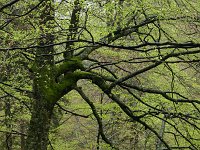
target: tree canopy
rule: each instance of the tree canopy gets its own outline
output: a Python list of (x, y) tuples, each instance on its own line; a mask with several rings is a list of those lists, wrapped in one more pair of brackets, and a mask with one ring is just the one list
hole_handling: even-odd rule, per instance
[(190, 0), (47, 0), (37, 0), (33, 1), (21, 0), (1, 0), (0, 5), (0, 104), (1, 111), (0, 136), (0, 144), (4, 149), (41, 150), (54, 149), (58, 150), (67, 149), (106, 149), (136, 149), (155, 150), (174, 149), (188, 149), (195, 150), (200, 149), (199, 141), (200, 137), (200, 93), (199, 69), (200, 63), (200, 1)]

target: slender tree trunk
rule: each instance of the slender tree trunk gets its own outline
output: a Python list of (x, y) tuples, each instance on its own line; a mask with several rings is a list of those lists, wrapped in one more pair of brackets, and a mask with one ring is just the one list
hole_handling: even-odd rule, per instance
[[(7, 100), (6, 98), (5, 107), (5, 117), (6, 117), (5, 121), (7, 129), (10, 131), (12, 127), (11, 122), (11, 109), (10, 98), (8, 98)], [(12, 134), (10, 133), (6, 133), (6, 145), (7, 149), (6, 147), (7, 150), (12, 150), (12, 144), (13, 146), (12, 142), (13, 144)]]
[[(159, 134), (161, 138), (162, 137), (163, 139), (165, 127), (166, 121), (164, 120), (162, 120), (162, 123)], [(159, 139), (157, 139), (156, 148), (156, 150), (162, 150), (162, 141)], [(165, 119), (165, 116), (162, 118)]]
[[(21, 150), (25, 150), (25, 135), (22, 134), (20, 137), (21, 146)], [(20, 123), (20, 131), (21, 133), (25, 133), (25, 122), (22, 120)]]

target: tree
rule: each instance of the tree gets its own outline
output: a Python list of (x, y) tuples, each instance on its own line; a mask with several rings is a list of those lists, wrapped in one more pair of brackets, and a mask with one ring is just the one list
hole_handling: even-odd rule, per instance
[[(151, 140), (157, 141), (152, 145), (158, 149), (172, 149), (183, 148), (198, 149), (199, 134), (199, 104), (200, 104), (198, 92), (199, 84), (197, 80), (200, 48), (199, 37), (199, 29), (198, 2), (178, 1), (145, 1), (106, 0), (102, 1), (94, 0), (77, 0), (65, 1), (41, 0), (30, 2), (15, 0), (3, 4), (0, 9), (2, 15), (2, 19), (0, 29), (2, 33), (0, 50), (2, 53), (13, 52), (26, 59), (23, 64), (27, 72), (23, 77), (32, 80), (32, 93), (24, 88), (31, 86), (30, 82), (20, 88), (10, 84), (10, 81), (1, 80), (1, 85), (2, 93), (5, 93), (5, 88), (10, 88), (19, 91), (23, 91), (31, 100), (31, 117), (29, 127), (27, 134), (26, 145), (26, 150), (46, 150), (48, 146), (49, 142), (48, 136), (55, 107), (58, 106), (65, 110), (59, 103), (70, 92), (75, 91), (88, 105), (98, 124), (98, 144), (100, 138), (111, 147), (119, 150), (121, 146), (116, 143), (121, 139), (114, 138), (109, 138), (105, 131), (104, 108), (99, 108), (94, 101), (92, 101), (88, 90), (83, 87), (93, 87), (97, 93), (106, 95), (104, 100), (109, 100), (110, 104), (114, 103), (114, 107), (108, 107), (119, 110), (110, 111), (111, 118), (116, 118), (111, 121), (121, 128), (120, 122), (128, 122), (129, 129), (137, 126), (144, 133), (148, 131), (151, 133)], [(139, 133), (136, 133), (134, 137), (135, 147), (137, 147)], [(78, 115), (87, 118), (87, 116), (72, 112), (73, 115)], [(16, 9), (12, 12), (8, 12), (15, 6)], [(103, 105), (103, 99), (100, 104)]]

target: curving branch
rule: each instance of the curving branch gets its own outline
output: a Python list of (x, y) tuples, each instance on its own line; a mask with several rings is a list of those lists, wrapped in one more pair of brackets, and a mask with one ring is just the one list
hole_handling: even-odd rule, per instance
[[(156, 17), (155, 19), (150, 19), (150, 20), (148, 19), (141, 22), (140, 24), (132, 26), (133, 27), (128, 27), (120, 29), (117, 30), (112, 33), (110, 33), (102, 38), (100, 40), (98, 43), (106, 43), (105, 45), (113, 42), (122, 37), (124, 37), (131, 34), (132, 33), (138, 31), (138, 28), (145, 26), (156, 21), (157, 21)], [(102, 45), (96, 44), (95, 45), (93, 41), (93, 43), (94, 47), (91, 47), (83, 49), (82, 51), (76, 54), (74, 54), (82, 58), (83, 59), (87, 58), (89, 54), (93, 52), (95, 50), (101, 47), (102, 47)]]
[[(98, 86), (108, 97), (118, 104), (118, 105), (123, 111), (126, 115), (130, 117), (132, 121), (135, 121), (139, 123), (145, 127), (147, 129), (148, 129), (155, 134), (158, 138), (169, 150), (171, 149), (169, 145), (167, 143), (153, 128), (143, 121), (140, 119), (144, 116), (138, 116), (134, 115), (134, 112), (124, 103), (115, 95), (109, 91), (107, 89), (108, 85), (105, 83), (104, 79), (99, 76), (95, 75), (96, 74), (86, 73), (82, 73), (82, 78), (93, 80), (91, 81)], [(88, 100), (88, 98), (80, 94), (84, 94), (80, 91), (81, 90), (76, 88), (80, 95), (84, 97), (85, 100)], [(93, 103), (90, 103), (90, 101), (88, 101), (92, 108), (93, 107), (94, 107)], [(92, 112), (95, 113), (95, 112), (96, 111)]]
[(84, 115), (76, 113), (72, 111), (67, 110), (64, 108), (58, 103), (54, 104), (56, 105), (62, 110), (66, 112), (66, 114), (69, 113), (75, 116), (77, 116), (85, 118), (89, 118), (90, 115)]
[(139, 123), (145, 127), (147, 129), (148, 129), (157, 136), (160, 141), (170, 150), (171, 150), (170, 146), (167, 143), (154, 129), (145, 122), (141, 120), (142, 119), (140, 118), (144, 116), (139, 116), (134, 115), (132, 110), (126, 105), (117, 98), (117, 96), (116, 96), (112, 93), (104, 88), (105, 86), (105, 85), (103, 86), (99, 84), (96, 81), (96, 86), (97, 84), (99, 88), (103, 91), (104, 91), (105, 95), (106, 93), (108, 97), (118, 104), (118, 106), (122, 109), (125, 114), (129, 116), (132, 120), (133, 121), (135, 121)]
[(11, 6), (16, 3), (20, 1), (21, 0), (13, 0), (4, 5), (0, 8), (0, 11), (2, 11), (6, 8)]
[(113, 82), (109, 88), (109, 90), (110, 90), (120, 83), (121, 83), (131, 78), (143, 73), (148, 71), (160, 65), (166, 61), (168, 59), (174, 57), (176, 57), (184, 55), (196, 54), (200, 53), (200, 52), (199, 48), (198, 50), (189, 51), (185, 51), (174, 53), (173, 52), (164, 56), (163, 57), (162, 59), (148, 66), (134, 72), (115, 81), (116, 82)]
[(75, 89), (86, 102), (87, 102), (91, 109), (93, 113), (93, 114), (95, 117), (98, 123), (99, 127), (99, 133), (104, 141), (112, 147), (112, 148), (116, 149), (118, 149), (114, 147), (112, 143), (106, 136), (104, 133), (103, 128), (103, 124), (101, 118), (98, 113), (95, 106), (89, 99), (85, 94), (80, 87), (76, 87)]

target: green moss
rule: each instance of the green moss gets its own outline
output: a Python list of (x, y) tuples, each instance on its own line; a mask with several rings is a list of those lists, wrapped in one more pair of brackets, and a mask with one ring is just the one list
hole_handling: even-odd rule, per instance
[[(35, 76), (34, 83), (39, 93), (47, 103), (54, 103), (59, 100), (59, 99), (70, 91), (75, 87), (78, 80), (81, 79), (88, 79), (92, 80), (92, 82), (98, 85), (102, 90), (106, 90), (108, 87), (104, 80), (99, 76), (92, 73), (81, 71), (76, 69), (82, 69), (83, 67), (82, 62), (79, 58), (75, 57), (55, 68), (51, 67), (53, 66), (48, 66), (38, 67), (35, 63), (32, 68), (33, 68), (34, 74)], [(57, 75), (62, 75), (60, 74), (65, 74), (63, 78), (61, 79), (59, 83), (56, 83), (56, 79)]]
[(74, 57), (69, 60), (58, 66), (57, 67), (56, 69), (57, 75), (58, 76), (62, 74), (70, 71), (71, 72), (72, 72), (78, 69), (82, 69), (80, 70), (84, 69), (82, 62), (82, 60), (78, 57)]
[[(36, 63), (33, 63), (31, 70), (33, 71), (34, 77), (34, 86), (36, 91), (37, 89), (37, 94), (38, 94), (46, 101), (51, 103), (55, 103), (57, 101), (65, 94), (71, 90), (74, 85), (75, 87), (79, 75), (76, 73), (73, 72), (78, 69), (83, 69), (82, 60), (77, 57), (75, 57), (65, 62), (61, 65), (57, 67), (49, 65), (46, 65), (42, 66)], [(64, 78), (59, 82), (61, 83), (56, 83), (56, 79), (59, 75), (64, 74), (65, 72), (65, 74)]]

